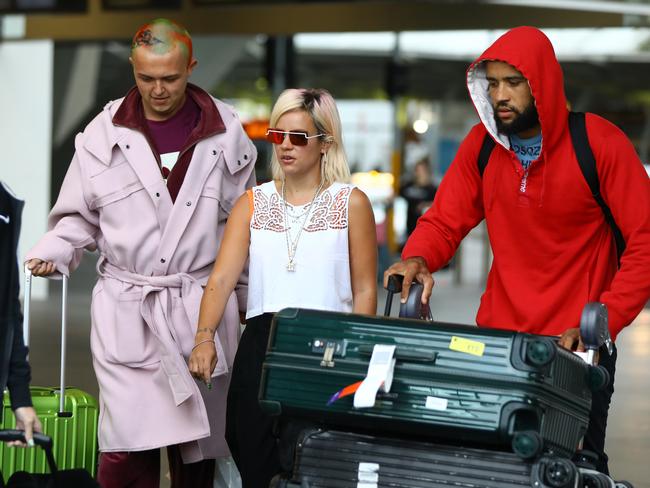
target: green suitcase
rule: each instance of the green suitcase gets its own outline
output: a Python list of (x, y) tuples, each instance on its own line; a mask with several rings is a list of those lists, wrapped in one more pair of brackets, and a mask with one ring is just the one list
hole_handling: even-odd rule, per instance
[[(75, 388), (65, 388), (66, 326), (68, 278), (64, 276), (62, 285), (61, 356), (61, 383), (58, 388), (30, 387), (34, 407), (43, 427), (43, 433), (54, 439), (54, 456), (56, 463), (60, 469), (84, 468), (94, 477), (97, 471), (98, 453), (97, 433), (98, 429), (98, 403), (92, 395)], [(10, 448), (0, 441), (0, 471), (6, 480), (16, 471), (26, 471), (32, 473), (49, 473), (47, 460), (43, 450)], [(29, 331), (31, 292), (31, 272), (25, 268), (25, 298), (23, 331), (26, 345), (29, 345)], [(15, 418), (11, 409), (8, 391), (3, 395), (3, 413), (0, 429), (15, 429)], [(60, 391), (64, 391), (63, 398)]]
[[(510, 446), (523, 458), (531, 458), (546, 450), (564, 456), (572, 456), (587, 428), (591, 401), (590, 380), (595, 369), (570, 352), (560, 348), (552, 338), (499, 330), (452, 324), (427, 323), (422, 321), (298, 309), (285, 309), (276, 314), (272, 326), (260, 385), (260, 404), (266, 412), (290, 419), (299, 418), (365, 431), (452, 440), (465, 443)], [(385, 394), (379, 393), (374, 408), (355, 409), (351, 396), (331, 402), (332, 396), (345, 387), (363, 379), (366, 375), (371, 353), (375, 344), (396, 345), (396, 362), (391, 391)]]

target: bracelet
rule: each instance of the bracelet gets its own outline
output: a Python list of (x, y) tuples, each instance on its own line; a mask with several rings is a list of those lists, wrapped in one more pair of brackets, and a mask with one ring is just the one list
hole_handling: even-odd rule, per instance
[(215, 340), (213, 339), (205, 339), (201, 341), (193, 346), (192, 350), (193, 352), (195, 348), (204, 343), (209, 342), (215, 343)]

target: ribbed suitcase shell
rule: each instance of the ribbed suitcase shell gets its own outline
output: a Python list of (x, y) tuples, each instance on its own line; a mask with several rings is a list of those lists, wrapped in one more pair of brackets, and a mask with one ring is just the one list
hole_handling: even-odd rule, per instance
[(340, 488), (358, 488), (363, 481), (360, 471), (360, 463), (374, 463), (378, 465), (375, 487), (408, 488), (466, 487), (476, 488), (518, 488), (525, 487), (544, 488), (550, 486), (557, 488), (566, 488), (580, 486), (580, 476), (577, 469), (569, 459), (543, 457), (534, 462), (526, 462), (509, 452), (485, 450), (376, 437), (343, 432), (317, 430), (304, 433), (297, 446), (294, 467), (291, 480), (295, 485), (290, 486)]
[[(509, 445), (515, 432), (534, 430), (542, 436), (545, 450), (567, 456), (573, 454), (586, 430), (592, 395), (587, 385), (588, 364), (547, 338), (508, 331), (449, 324), (433, 324), (411, 320), (286, 308), (275, 315), (263, 370), (260, 391), (260, 404), (270, 414), (304, 417), (331, 425), (345, 425), (357, 428), (390, 430), (406, 434), (434, 438), (447, 438), (474, 443)], [(362, 409), (352, 408), (353, 396), (344, 398), (327, 407), (327, 401), (335, 392), (365, 377), (373, 344), (396, 344), (398, 357), (390, 394), (379, 394), (375, 407)], [(541, 340), (553, 345), (555, 359), (541, 368), (527, 364), (525, 357), (528, 344)], [(478, 356), (448, 349), (453, 335), (485, 344), (484, 354)], [(321, 367), (322, 351), (314, 346), (317, 340), (339, 342), (344, 355), (333, 357), (333, 367)], [(425, 407), (429, 396), (447, 401), (447, 408), (438, 410)], [(405, 355), (423, 356), (419, 359), (399, 359)]]
[[(59, 403), (60, 396), (55, 388), (30, 387), (32, 402), (43, 427), (43, 433), (53, 438), (53, 453), (59, 469), (84, 468), (95, 477), (97, 465), (98, 447), (97, 441), (98, 407), (96, 400), (89, 394), (74, 388), (66, 388), (65, 401), (65, 411), (71, 413), (71, 417), (58, 417)], [(49, 473), (46, 458), (42, 449), (25, 449), (9, 448), (5, 443), (0, 443), (0, 470), (6, 480), (13, 472), (23, 470), (32, 473)], [(0, 424), (0, 429), (15, 429), (15, 418), (10, 407), (9, 397), (6, 392), (3, 399), (3, 420)]]

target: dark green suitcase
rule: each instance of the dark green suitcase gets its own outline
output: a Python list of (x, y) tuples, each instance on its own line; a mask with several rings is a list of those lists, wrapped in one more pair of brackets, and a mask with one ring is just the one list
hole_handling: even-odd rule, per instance
[[(510, 445), (521, 458), (534, 458), (543, 450), (563, 456), (573, 456), (587, 427), (591, 401), (592, 368), (580, 358), (558, 346), (554, 338), (469, 326), (291, 308), (278, 312), (273, 321), (260, 387), (260, 403), (265, 412), (290, 418), (303, 418), (336, 426), (346, 426), (353, 429), (437, 439), (449, 439), (474, 445)], [(390, 393), (379, 393), (374, 408), (354, 409), (352, 395), (327, 405), (333, 394), (365, 377), (374, 344), (396, 344), (396, 365)]]
[(581, 487), (579, 470), (570, 459), (545, 455), (534, 461), (524, 461), (511, 452), (463, 447), (318, 429), (308, 429), (299, 434), (294, 468), (286, 487), (333, 488), (357, 488), (364, 483), (377, 488), (441, 488), (445, 487), (502, 488), (574, 488)]

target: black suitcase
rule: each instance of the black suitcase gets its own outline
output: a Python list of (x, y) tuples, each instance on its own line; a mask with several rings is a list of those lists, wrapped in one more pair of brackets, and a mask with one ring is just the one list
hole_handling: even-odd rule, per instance
[(545, 455), (534, 461), (525, 461), (512, 453), (494, 450), (486, 450), (370, 436), (343, 432), (316, 429), (304, 431), (300, 437), (296, 449), (294, 468), (291, 479), (278, 485), (312, 488), (322, 487), (333, 488), (383, 487), (404, 488), (470, 487), (475, 488), (577, 488), (582, 486), (580, 472), (570, 459)]
[[(12, 474), (5, 485), (2, 473), (0, 473), (0, 487), (13, 488), (100, 488), (100, 485), (96, 482), (88, 471), (82, 468), (59, 470), (56, 464), (53, 453), (53, 442), (51, 437), (42, 434), (34, 433), (33, 437), (35, 444), (44, 450), (48, 466), (50, 470), (50, 474), (35, 474), (24, 471), (17, 471)], [(7, 442), (17, 440), (25, 441), (24, 436), (24, 431), (16, 430), (0, 430), (0, 442)]]
[[(506, 331), (451, 324), (431, 324), (423, 321), (297, 309), (286, 309), (277, 313), (273, 321), (260, 387), (260, 404), (266, 412), (289, 419), (304, 418), (332, 426), (344, 426), (359, 431), (378, 432), (389, 431), (406, 436), (423, 436), (430, 439), (450, 439), (474, 445), (511, 446), (521, 458), (533, 458), (545, 450), (556, 455), (572, 457), (587, 427), (591, 400), (590, 384), (603, 386), (602, 370), (591, 367), (572, 353), (559, 347), (552, 338)], [(374, 344), (395, 344), (397, 361), (391, 392), (379, 395), (373, 408), (354, 409), (351, 395), (327, 405), (335, 393), (365, 377)]]

